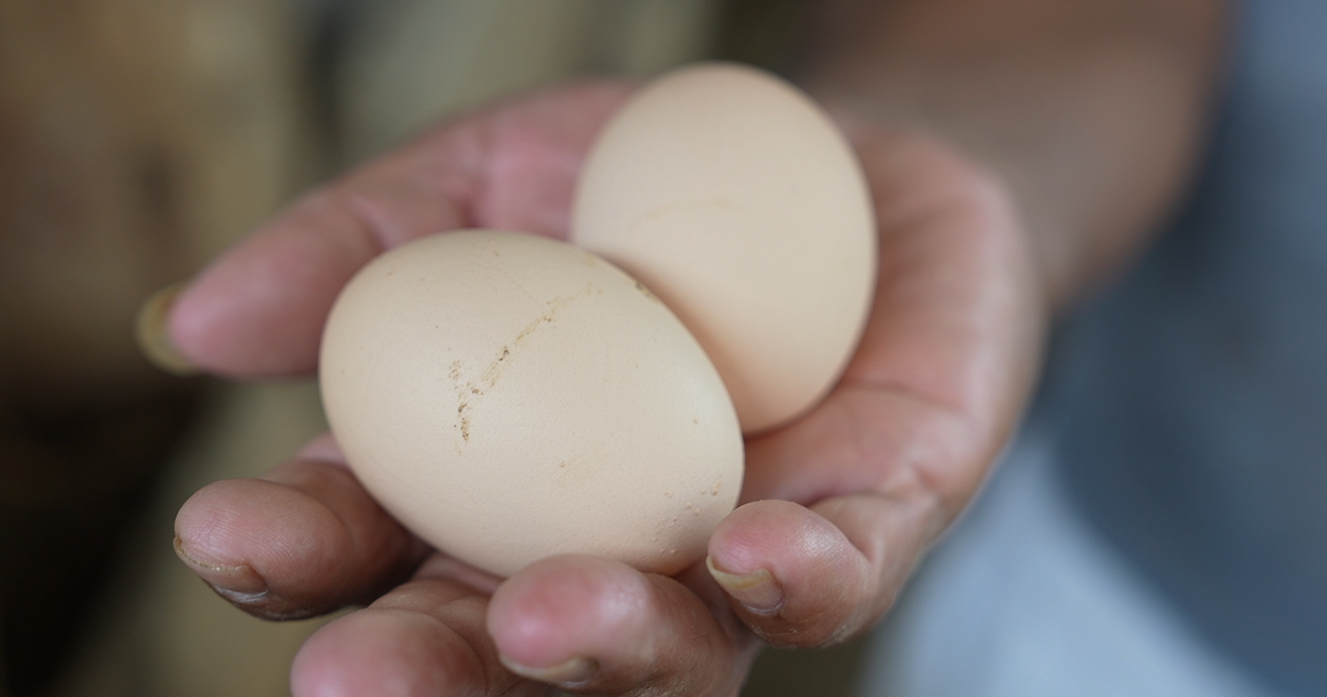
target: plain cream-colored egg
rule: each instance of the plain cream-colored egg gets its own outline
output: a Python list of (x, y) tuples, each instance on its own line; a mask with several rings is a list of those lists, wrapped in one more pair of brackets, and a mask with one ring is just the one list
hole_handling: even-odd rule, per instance
[(560, 553), (587, 553), (621, 560), (647, 572), (674, 573), (703, 557), (711, 531), (735, 505), (742, 481), (743, 445), (734, 409), (714, 368), (692, 336), (660, 301), (611, 263), (567, 244), (517, 232), (469, 231), (435, 235), (384, 253), (360, 271), (339, 296), (326, 325), (321, 352), (320, 375), (325, 410), (337, 441), (362, 484), (399, 522), (439, 549), (489, 572), (506, 577), (537, 558)]
[(667, 74), (644, 88), (615, 115), (595, 143), (582, 172), (574, 205), (571, 241), (614, 262), (659, 295), (693, 333), (715, 363), (733, 399), (745, 433), (761, 432), (792, 420), (818, 402), (836, 382), (859, 341), (875, 287), (876, 239), (870, 196), (859, 165), (841, 132), (809, 98), (779, 78), (752, 68), (723, 63), (692, 66)]

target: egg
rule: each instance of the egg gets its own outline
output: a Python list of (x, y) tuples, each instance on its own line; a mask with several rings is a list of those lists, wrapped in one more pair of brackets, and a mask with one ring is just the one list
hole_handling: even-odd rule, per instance
[(643, 88), (611, 120), (588, 154), (575, 196), (571, 241), (616, 263), (666, 302), (696, 337), (716, 365), (734, 401), (744, 432), (757, 434), (793, 420), (821, 400), (838, 379), (860, 338), (875, 287), (876, 241), (870, 194), (853, 152), (836, 126), (808, 97), (783, 80), (753, 68), (721, 63), (690, 66), (667, 74)]
[(362, 269), (339, 295), (325, 327), (320, 360), (321, 393), (332, 431), (356, 476), (393, 517), (436, 548), (491, 573), (506, 577), (537, 558), (560, 553), (586, 553), (621, 560), (647, 572), (675, 573), (703, 557), (711, 531), (735, 505), (742, 482), (743, 443), (734, 409), (714, 366), (692, 336), (659, 299), (608, 261), (564, 243), (516, 232), (464, 231), (434, 235), (386, 252)]

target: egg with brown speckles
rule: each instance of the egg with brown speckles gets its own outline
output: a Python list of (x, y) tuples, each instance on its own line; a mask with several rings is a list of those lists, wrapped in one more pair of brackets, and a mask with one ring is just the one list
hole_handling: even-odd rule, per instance
[(645, 571), (672, 574), (703, 558), (711, 531), (735, 506), (742, 483), (743, 443), (733, 405), (711, 361), (670, 310), (627, 274), (591, 253), (548, 239), (512, 232), (463, 231), (424, 238), (385, 253), (361, 270), (338, 298), (325, 329), (319, 366), (324, 406), (336, 440), (363, 486), (403, 525), (439, 549), (488, 572), (506, 577), (535, 559), (559, 553), (586, 553), (621, 560)]

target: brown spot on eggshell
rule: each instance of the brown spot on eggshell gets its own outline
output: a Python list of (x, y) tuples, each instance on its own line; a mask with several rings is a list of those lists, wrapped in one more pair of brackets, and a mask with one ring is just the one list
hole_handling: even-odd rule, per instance
[[(462, 364), (459, 359), (450, 363), (448, 375), (452, 382), (457, 395), (457, 416), (455, 426), (461, 436), (463, 442), (468, 442), (470, 437), (470, 421), (466, 413), (470, 405), (466, 390), (462, 385), (461, 377), (462, 373)], [(476, 390), (472, 394), (479, 394)]]
[(560, 486), (578, 488), (586, 486), (586, 482), (595, 478), (596, 470), (592, 465), (572, 459), (559, 461), (554, 481)]
[(458, 428), (464, 442), (469, 442), (470, 436), (470, 419), (465, 413), (469, 405), (467, 402), (462, 402), (458, 407), (457, 411), (458, 415)]
[(661, 300), (644, 285), (640, 281), (635, 281), (635, 288), (644, 296), (651, 301), (659, 304), (663, 304)]
[(449, 372), (458, 397), (457, 427), (465, 444), (470, 441), (472, 424), (469, 414), (476, 401), (470, 398), (481, 398), (500, 381), (507, 368), (515, 358), (515, 349), (523, 348), (534, 334), (543, 326), (555, 323), (562, 312), (576, 301), (586, 297), (603, 293), (603, 289), (592, 283), (587, 283), (584, 289), (572, 295), (557, 297), (545, 303), (547, 309), (523, 328), (509, 344), (503, 345), (483, 372), (478, 380), (462, 381), (462, 361), (452, 361)]

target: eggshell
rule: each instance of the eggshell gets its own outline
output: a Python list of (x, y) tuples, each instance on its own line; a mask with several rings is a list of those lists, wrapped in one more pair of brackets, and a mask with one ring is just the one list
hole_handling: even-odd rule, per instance
[(621, 560), (648, 572), (673, 573), (703, 557), (711, 531), (735, 505), (742, 480), (743, 444), (733, 407), (714, 368), (694, 339), (661, 302), (611, 263), (566, 244), (521, 233), (465, 231), (432, 236), (385, 253), (361, 270), (338, 298), (324, 331), (320, 370), (324, 404), (334, 435), (363, 486), (402, 524), (436, 547), (484, 570), (506, 577), (538, 557), (578, 551)]
[(699, 340), (719, 370), (735, 404), (744, 432), (760, 432), (791, 420), (818, 402), (837, 380), (859, 341), (875, 286), (876, 242), (870, 195), (854, 154), (836, 127), (808, 97), (772, 75), (735, 64), (704, 64), (676, 70), (647, 86), (615, 115), (595, 144), (584, 167), (574, 205), (572, 241), (616, 263), (662, 298)]

